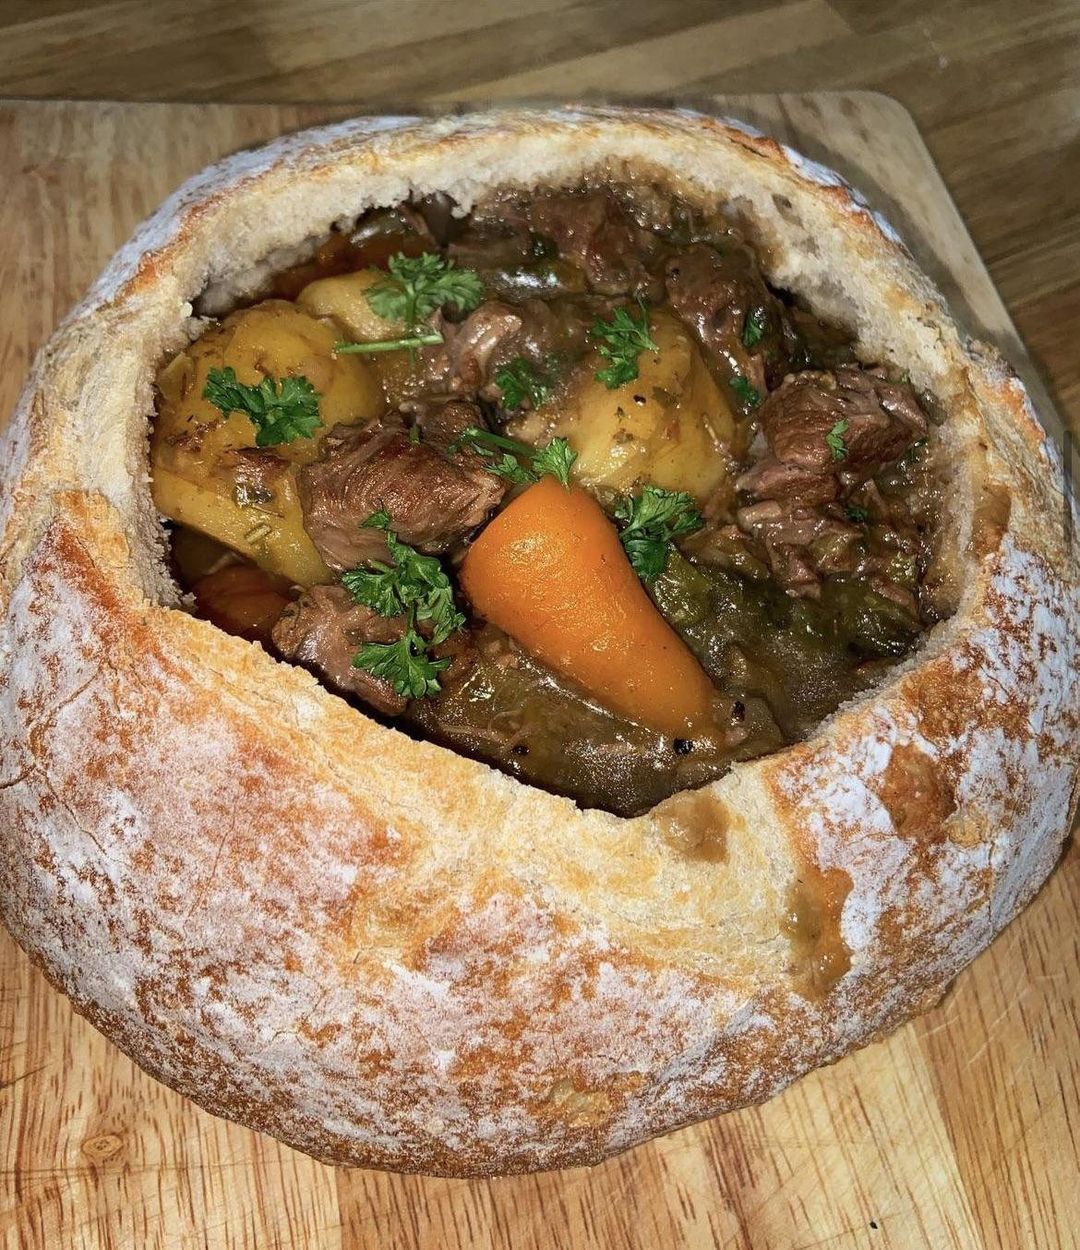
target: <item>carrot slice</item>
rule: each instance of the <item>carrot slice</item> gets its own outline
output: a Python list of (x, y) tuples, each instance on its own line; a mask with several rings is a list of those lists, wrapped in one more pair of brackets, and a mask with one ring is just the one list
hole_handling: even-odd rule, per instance
[(228, 565), (199, 579), (192, 587), (200, 613), (220, 628), (253, 641), (268, 643), (274, 625), (290, 601), (287, 591), (289, 583), (250, 563)]
[(507, 633), (535, 658), (579, 684), (605, 707), (636, 722), (674, 736), (689, 736), (708, 725), (714, 690), (707, 675), (649, 598), (623, 551), (616, 528), (593, 497), (579, 487), (566, 488), (547, 475), (511, 502), (483, 531), (471, 547), (460, 569), (461, 585), (477, 612)]

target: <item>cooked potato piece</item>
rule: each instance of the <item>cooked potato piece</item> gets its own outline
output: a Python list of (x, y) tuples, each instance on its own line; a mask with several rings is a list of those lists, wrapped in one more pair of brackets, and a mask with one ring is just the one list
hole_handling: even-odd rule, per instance
[(573, 470), (575, 478), (586, 486), (630, 491), (647, 481), (672, 490), (685, 490), (701, 501), (730, 473), (731, 458), (728, 454), (734, 433), (734, 419), (730, 405), (705, 364), (696, 343), (678, 320), (665, 312), (651, 312), (651, 334), (660, 351), (642, 353), (638, 359), (639, 379), (611, 391), (593, 375), (605, 362), (598, 356), (587, 358), (564, 393), (519, 426), (523, 437), (532, 437), (542, 422), (545, 436), (565, 436), (579, 455)]
[[(231, 315), (170, 361), (158, 375), (159, 404), (151, 441), (154, 499), (162, 513), (214, 537), (246, 555), (266, 569), (304, 585), (333, 578), (305, 533), (296, 487), (297, 466), (317, 458), (321, 439), (334, 424), (355, 424), (381, 415), (385, 404), (377, 375), (368, 362), (352, 356), (334, 357), (332, 348), (339, 335), (336, 327), (282, 301), (269, 301)], [(305, 376), (320, 394), (319, 413), (322, 425), (313, 436), (266, 449), (255, 449), (255, 428), (246, 413), (223, 414), (202, 395), (210, 370), (232, 366), (240, 382), (255, 385), (265, 377)]]
[(160, 466), (154, 470), (153, 491), (156, 505), (163, 514), (180, 523), (199, 529), (254, 561), (262, 568), (303, 586), (335, 580), (334, 575), (327, 567), (305, 531), (295, 483), (295, 468), (279, 461), (285, 470), (280, 487), (270, 504), (245, 504), (229, 493), (227, 477), (213, 477), (201, 485)]
[(368, 268), (353, 273), (316, 280), (305, 287), (298, 296), (296, 304), (317, 317), (332, 317), (342, 328), (350, 340), (362, 343), (393, 339), (402, 335), (405, 329), (403, 321), (383, 319), (373, 311), (367, 301), (367, 293), (374, 285), (387, 280), (387, 273), (376, 268)]

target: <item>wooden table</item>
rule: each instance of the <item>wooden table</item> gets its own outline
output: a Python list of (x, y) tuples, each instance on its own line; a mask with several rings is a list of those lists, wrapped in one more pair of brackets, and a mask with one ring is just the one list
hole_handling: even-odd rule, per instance
[(513, 97), (555, 98), (855, 89), (882, 91), (900, 100), (912, 113), (1027, 344), (1052, 380), (1064, 407), (1080, 407), (1080, 90), (1080, 0), (595, 0), (243, 0), (239, 3), (206, 0), (0, 0), (0, 96), (106, 99), (349, 104), (353, 112)]
[[(814, 1246), (967, 1249), (1075, 1246), (1080, 1217), (1076, 1167), (1080, 1105), (1076, 909), (1080, 856), (1072, 853), (1033, 905), (961, 979), (940, 1007), (886, 1041), (806, 1079), (771, 1103), (672, 1135), (592, 1170), (486, 1182), (433, 1181), (327, 1168), (270, 1140), (210, 1117), (146, 1077), (69, 1010), (6, 937), (0, 942), (0, 1240), (13, 1250), (159, 1250), (169, 1248), (348, 1250), (416, 1247), (560, 1250), (725, 1246), (782, 1250)], [(342, 111), (313, 107), (12, 104), (0, 106), (0, 166), (4, 280), (0, 285), (0, 406), (9, 408), (31, 352), (133, 224), (183, 177), (222, 152)], [(721, 104), (844, 168), (896, 220), (967, 320), (1020, 361), (1023, 354), (1007, 315), (906, 113), (883, 96), (728, 97)]]

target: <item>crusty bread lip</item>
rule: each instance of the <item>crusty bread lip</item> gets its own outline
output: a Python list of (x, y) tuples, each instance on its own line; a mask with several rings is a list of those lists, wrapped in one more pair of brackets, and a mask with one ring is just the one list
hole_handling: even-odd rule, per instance
[[(1064, 532), (1060, 461), (1011, 371), (991, 350), (965, 342), (901, 245), (841, 182), (759, 134), (691, 112), (583, 109), (558, 112), (499, 112), (432, 122), (368, 118), (295, 136), (230, 159), (188, 183), (138, 233), (43, 350), (2, 444), (0, 799), (7, 842), (0, 863), (0, 910), (13, 935), (78, 1009), (149, 1072), (209, 1108), (334, 1162), (457, 1175), (483, 1175), (594, 1162), (650, 1136), (772, 1094), (801, 1074), (890, 1029), (929, 1003), (1028, 901), (1053, 866), (1067, 831), (1080, 751), (1080, 566)], [(865, 356), (898, 361), (946, 403), (955, 506), (949, 516), (963, 586), (957, 610), (881, 688), (829, 719), (814, 737), (631, 821), (586, 810), (369, 720), (297, 669), (178, 610), (147, 488), (146, 435), (154, 367), (192, 333), (189, 302), (212, 277), (240, 273), (369, 206), (440, 188), (464, 204), (499, 182), (571, 182), (598, 166), (659, 177), (685, 196), (725, 198), (755, 224), (773, 279), (855, 327)], [(812, 994), (814, 964), (842, 943), (851, 967), (823, 996)]]

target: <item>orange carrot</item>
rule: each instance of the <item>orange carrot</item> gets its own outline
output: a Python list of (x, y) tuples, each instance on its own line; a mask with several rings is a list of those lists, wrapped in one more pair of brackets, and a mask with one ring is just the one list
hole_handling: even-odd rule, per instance
[(673, 736), (689, 736), (707, 724), (714, 688), (695, 658), (652, 603), (624, 553), (616, 529), (594, 498), (579, 487), (565, 488), (551, 476), (544, 476), (509, 504), (482, 532), (469, 550), (460, 570), (461, 587), (477, 610), (539, 660), (581, 686), (607, 708), (637, 722)]
[(200, 613), (220, 628), (253, 641), (269, 642), (273, 626), (289, 603), (288, 582), (251, 564), (243, 563), (228, 565), (199, 579), (192, 587)]

